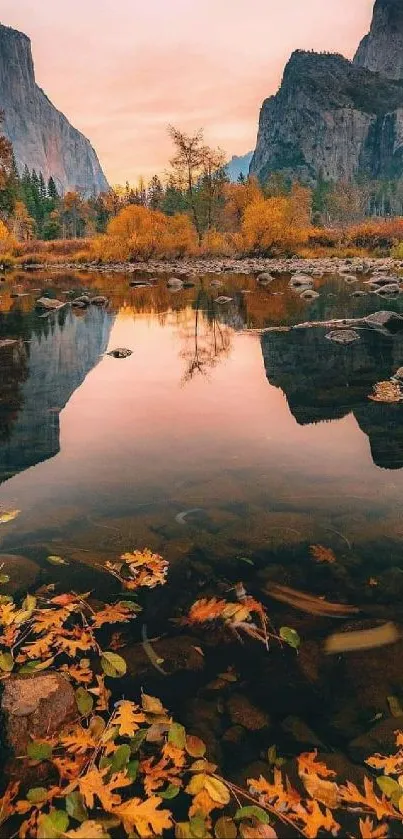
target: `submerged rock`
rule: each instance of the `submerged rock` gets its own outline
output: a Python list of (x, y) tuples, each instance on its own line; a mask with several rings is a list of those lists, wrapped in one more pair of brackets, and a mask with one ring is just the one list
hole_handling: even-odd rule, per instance
[(381, 721), (376, 724), (366, 733), (352, 740), (348, 747), (349, 754), (354, 761), (363, 762), (370, 756), (377, 754), (381, 754), (385, 755), (395, 753), (396, 749), (396, 731), (403, 731), (403, 717), (393, 717)]
[(376, 328), (383, 328), (388, 329), (393, 332), (403, 330), (403, 316), (393, 311), (380, 311), (369, 315), (365, 319), (365, 323)]
[(313, 287), (313, 282), (312, 278), (306, 275), (300, 274), (295, 274), (289, 282), (289, 288), (296, 290), (303, 289), (308, 289)]
[(313, 289), (306, 289), (300, 294), (300, 298), (308, 301), (317, 299), (320, 296), (318, 292), (317, 292)]
[(257, 276), (257, 281), (260, 285), (265, 286), (266, 286), (273, 282), (274, 278), (269, 272), (264, 272)]
[(171, 289), (178, 290), (182, 289), (184, 287), (184, 283), (180, 278), (172, 277), (167, 281), (167, 287)]
[(232, 722), (234, 726), (242, 726), (250, 731), (255, 731), (260, 730), (270, 725), (270, 719), (268, 714), (254, 705), (246, 696), (240, 693), (235, 693), (229, 699), (227, 703), (227, 709)]
[(109, 302), (108, 298), (104, 296), (100, 295), (92, 298), (91, 297), (91, 301), (90, 301), (92, 305), (101, 306), (106, 306)]
[(8, 554), (0, 554), (0, 573), (4, 574), (10, 577), (9, 582), (1, 585), (1, 593), (9, 596), (13, 596), (19, 592), (25, 592), (33, 587), (38, 581), (40, 574), (40, 567), (32, 560), (23, 556)]
[(332, 331), (326, 335), (327, 339), (333, 342), (341, 344), (349, 344), (354, 342), (360, 340), (360, 335), (354, 330), (350, 330), (338, 329)]
[(2, 711), (5, 716), (5, 729), (7, 742), (16, 757), (25, 755), (28, 743), (32, 740), (48, 737), (57, 732), (66, 724), (74, 719), (77, 715), (77, 708), (74, 691), (70, 683), (61, 675), (55, 672), (47, 672), (26, 677), (18, 676), (12, 677), (5, 683), (1, 706)]
[(55, 299), (44, 297), (40, 297), (36, 302), (36, 307), (40, 309), (48, 310), (50, 311), (59, 309), (65, 305), (62, 301)]

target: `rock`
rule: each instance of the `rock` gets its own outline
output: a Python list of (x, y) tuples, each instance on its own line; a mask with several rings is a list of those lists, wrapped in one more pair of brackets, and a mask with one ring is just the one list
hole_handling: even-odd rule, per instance
[(354, 342), (360, 340), (359, 334), (354, 330), (337, 329), (332, 331), (326, 335), (327, 339), (333, 342), (341, 344), (349, 344)]
[(346, 274), (342, 276), (344, 280), (347, 284), (353, 284), (359, 281), (355, 275)]
[(107, 297), (100, 295), (98, 296), (92, 297), (90, 301), (92, 305), (100, 306), (104, 306), (108, 305), (109, 301)]
[(388, 276), (378, 275), (380, 276), (374, 275), (371, 279), (366, 281), (364, 285), (367, 285), (380, 288), (386, 286), (390, 285), (392, 283), (392, 279)]
[(167, 281), (167, 287), (171, 289), (181, 289), (185, 286), (183, 282), (180, 278), (172, 277)]
[(65, 305), (62, 301), (46, 297), (40, 297), (36, 302), (36, 307), (42, 309), (48, 310), (50, 311), (59, 309)]
[(219, 304), (221, 305), (226, 304), (232, 301), (233, 298), (225, 296), (220, 296), (215, 299), (214, 302)]
[(5, 716), (5, 729), (7, 742), (16, 757), (26, 754), (27, 744), (33, 739), (38, 739), (50, 736), (59, 731), (66, 724), (74, 719), (77, 715), (77, 708), (74, 691), (71, 685), (61, 674), (54, 672), (45, 672), (26, 677), (18, 676), (11, 676), (4, 686), (4, 690), (1, 702), (1, 709)]
[(0, 342), (0, 350), (15, 346), (19, 344), (19, 339), (1, 339)]
[(219, 288), (223, 287), (224, 283), (220, 280), (212, 280), (210, 283), (211, 287)]
[(222, 739), (224, 743), (230, 744), (235, 746), (239, 746), (245, 738), (246, 734), (245, 728), (241, 725), (234, 725), (229, 728), (225, 732)]
[(400, 0), (376, 0), (370, 32), (362, 40), (353, 61), (358, 65), (380, 74), (391, 79), (403, 79), (403, 10)]
[(296, 290), (303, 289), (309, 290), (308, 289), (313, 287), (313, 280), (308, 276), (300, 274), (296, 274), (290, 279), (289, 284), (289, 288)]
[(187, 280), (183, 282), (183, 288), (187, 289), (194, 288), (196, 284), (195, 283), (195, 282), (188, 280)]
[(375, 328), (381, 328), (386, 329), (393, 333), (403, 329), (403, 316), (392, 311), (381, 311), (369, 315), (364, 319), (367, 324)]
[(80, 193), (89, 198), (101, 192), (107, 192), (109, 187), (96, 154), (89, 141), (69, 123), (65, 116), (54, 106), (36, 82), (30, 40), (26, 35), (2, 24), (0, 30), (0, 57), (1, 105), (5, 112), (4, 133), (11, 141), (18, 170), (22, 172), (25, 164), (30, 171), (42, 172), (46, 182), (50, 176), (54, 176), (60, 195), (78, 189)]
[(260, 274), (259, 274), (256, 279), (259, 284), (263, 286), (266, 286), (273, 282), (274, 278), (269, 272), (264, 272)]
[(20, 592), (25, 593), (28, 589), (32, 589), (38, 582), (40, 574), (40, 567), (32, 560), (23, 556), (8, 554), (0, 554), (0, 573), (5, 574), (10, 577), (10, 581), (0, 587), (2, 594), (13, 596)]
[(308, 301), (317, 299), (320, 296), (319, 293), (312, 289), (306, 289), (300, 294), (300, 298)]
[(395, 373), (393, 378), (403, 381), (403, 367), (400, 367)]
[(132, 355), (133, 351), (128, 349), (122, 348), (117, 348), (115, 349), (110, 351), (106, 354), (109, 356), (120, 359), (126, 358)]
[(354, 761), (363, 763), (368, 757), (377, 753), (387, 755), (396, 752), (396, 736), (395, 732), (403, 730), (403, 716), (390, 718), (380, 721), (375, 725), (366, 733), (354, 739), (349, 743), (348, 748), (349, 754)]
[(367, 296), (367, 294), (365, 291), (361, 290), (357, 290), (353, 292), (352, 297), (358, 298), (361, 297)]
[(87, 307), (90, 305), (91, 301), (90, 297), (87, 295), (81, 295), (72, 301), (72, 306), (74, 307), (76, 306), (80, 307), (84, 306)]
[(377, 289), (374, 293), (379, 296), (394, 296), (400, 294), (400, 286), (397, 284), (387, 284)]
[(282, 721), (281, 726), (282, 730), (288, 735), (292, 737), (295, 742), (304, 747), (324, 748), (323, 742), (319, 739), (315, 733), (303, 720), (296, 716), (289, 716)]
[[(161, 661), (160, 666), (168, 676), (182, 672), (197, 672), (203, 670), (205, 665), (205, 659), (195, 648), (195, 639), (186, 635), (180, 635), (170, 638), (166, 638), (152, 642), (152, 649), (157, 659)], [(153, 676), (156, 672), (142, 642), (125, 648), (124, 655), (128, 668), (128, 673), (146, 678), (148, 674)]]
[(219, 740), (223, 733), (221, 717), (217, 709), (217, 703), (208, 701), (198, 697), (192, 700), (187, 704), (184, 723), (188, 732), (199, 736), (207, 746), (207, 758), (219, 764), (222, 762), (222, 748)]
[(246, 696), (240, 693), (235, 693), (227, 700), (227, 709), (233, 725), (240, 725), (250, 731), (256, 731), (264, 728), (270, 725), (270, 719), (268, 714), (254, 705)]

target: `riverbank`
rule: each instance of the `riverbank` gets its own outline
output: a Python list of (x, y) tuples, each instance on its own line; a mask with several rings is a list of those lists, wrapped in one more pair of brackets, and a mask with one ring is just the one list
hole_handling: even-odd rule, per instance
[(164, 274), (168, 273), (194, 276), (212, 273), (254, 274), (267, 271), (279, 274), (301, 272), (315, 276), (339, 273), (356, 273), (369, 274), (375, 271), (403, 271), (403, 263), (402, 259), (367, 257), (344, 258), (326, 257), (305, 259), (300, 257), (277, 258), (249, 257), (240, 259), (228, 258), (204, 258), (169, 260), (154, 260), (131, 262), (101, 263), (94, 261), (85, 262), (77, 261), (67, 261), (62, 263), (50, 261), (21, 265), (26, 270), (93, 271), (99, 273), (127, 273), (144, 272), (152, 274)]

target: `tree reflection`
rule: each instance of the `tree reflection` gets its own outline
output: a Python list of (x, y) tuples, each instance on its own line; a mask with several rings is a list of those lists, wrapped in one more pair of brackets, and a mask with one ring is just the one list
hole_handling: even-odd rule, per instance
[(181, 313), (183, 317), (180, 326), (180, 337), (184, 344), (184, 348), (179, 355), (186, 361), (185, 371), (182, 379), (182, 384), (186, 384), (199, 374), (205, 376), (222, 360), (228, 356), (231, 348), (232, 329), (220, 321), (218, 307), (213, 297), (201, 288), (196, 297), (192, 309), (188, 308)]

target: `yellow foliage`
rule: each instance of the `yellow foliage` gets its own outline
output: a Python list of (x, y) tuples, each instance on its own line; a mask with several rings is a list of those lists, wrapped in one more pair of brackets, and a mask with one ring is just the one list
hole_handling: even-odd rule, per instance
[(196, 255), (198, 252), (198, 239), (196, 230), (189, 217), (183, 214), (175, 214), (174, 216), (165, 218), (166, 228), (162, 241), (163, 255), (167, 255), (177, 257), (182, 257), (186, 255)]
[(18, 246), (17, 240), (15, 238), (1, 219), (0, 220), (0, 257), (10, 254), (14, 253)]
[(302, 243), (307, 240), (309, 228), (304, 227), (307, 222), (307, 205), (305, 201), (299, 208), (299, 192), (287, 197), (276, 197), (267, 199), (259, 198), (246, 207), (242, 223), (242, 229), (244, 249), (248, 252), (253, 252), (267, 254), (293, 251), (296, 245)]
[(202, 254), (230, 256), (234, 253), (234, 248), (231, 237), (214, 229), (205, 233), (202, 240), (201, 249)]

